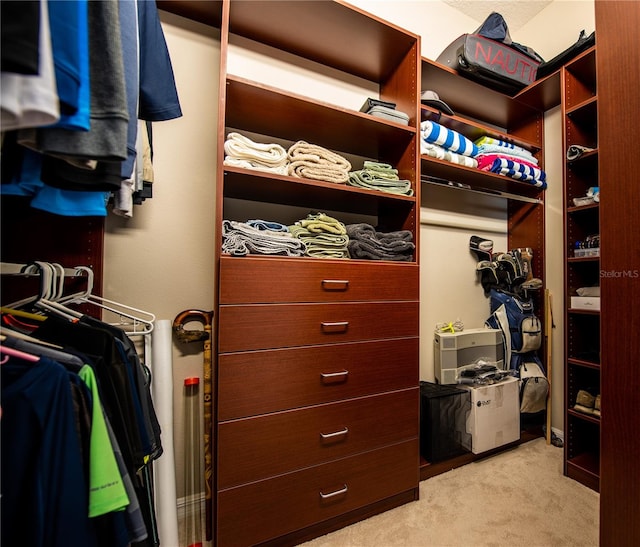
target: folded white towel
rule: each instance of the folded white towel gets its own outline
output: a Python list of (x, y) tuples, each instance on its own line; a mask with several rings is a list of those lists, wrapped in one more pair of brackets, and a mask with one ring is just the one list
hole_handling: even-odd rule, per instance
[(258, 143), (239, 133), (233, 132), (228, 135), (224, 145), (225, 153), (229, 159), (236, 160), (242, 160), (248, 162), (255, 167), (266, 167), (277, 168), (286, 165), (287, 161), (287, 152), (283, 147), (275, 143)]

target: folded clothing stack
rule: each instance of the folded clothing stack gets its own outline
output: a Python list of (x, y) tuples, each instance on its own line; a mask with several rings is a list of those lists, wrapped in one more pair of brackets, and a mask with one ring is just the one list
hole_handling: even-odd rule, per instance
[(538, 160), (527, 150), (517, 145), (492, 137), (484, 136), (474, 142), (478, 149), (478, 169), (499, 174), (518, 180), (530, 183), (541, 188), (546, 188), (546, 173), (538, 165)]
[(409, 115), (396, 109), (396, 103), (380, 100), (381, 99), (368, 98), (359, 111), (378, 117), (404, 125), (409, 125)]
[(223, 220), (222, 253), (237, 256), (244, 256), (250, 254), (296, 256), (304, 256), (306, 251), (304, 243), (299, 239), (295, 238), (288, 230), (286, 226), (274, 222), (256, 221), (250, 221), (246, 223), (229, 220)]
[(270, 172), (286, 175), (288, 162), (287, 151), (281, 146), (277, 144), (268, 144), (258, 143), (253, 141), (247, 137), (236, 132), (228, 133), (227, 139), (224, 144), (225, 156), (224, 163), (225, 165)]
[(366, 223), (358, 223), (345, 226), (349, 237), (348, 248), (351, 258), (360, 259), (402, 261), (412, 261), (415, 248), (413, 241), (413, 234), (407, 230), (388, 232), (377, 232), (374, 227)]
[(398, 175), (398, 170), (389, 164), (370, 161), (364, 161), (363, 169), (350, 172), (347, 184), (352, 186), (369, 189), (377, 190), (388, 193), (412, 196), (413, 192), (410, 180), (401, 180)]
[(323, 213), (310, 213), (307, 217), (296, 222), (295, 224), (288, 227), (290, 233), (303, 242), (306, 248), (306, 255), (314, 257), (325, 258), (349, 258), (347, 245), (349, 240), (345, 225), (336, 219)]
[(336, 183), (346, 183), (349, 177), (349, 172), (351, 169), (351, 163), (345, 158), (336, 153), (329, 150), (318, 145), (310, 144), (304, 141), (298, 141), (291, 146), (288, 151), (288, 157), (289, 161), (288, 170), (288, 174), (295, 177), (326, 181)]
[(421, 123), (420, 130), (420, 137), (421, 154), (425, 154), (435, 158), (472, 168), (477, 167), (477, 162), (475, 158), (478, 152), (477, 146), (470, 140), (463, 135), (454, 130), (450, 129), (430, 120), (426, 120)]

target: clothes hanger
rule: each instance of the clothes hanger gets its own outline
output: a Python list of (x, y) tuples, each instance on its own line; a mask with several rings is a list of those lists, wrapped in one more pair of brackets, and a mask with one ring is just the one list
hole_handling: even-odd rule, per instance
[(21, 339), (27, 341), (50, 347), (56, 349), (63, 349), (61, 346), (48, 342), (38, 339), (18, 331), (14, 331), (14, 330), (5, 326), (0, 326), (0, 335), (4, 337)]
[(119, 317), (119, 321), (115, 323), (110, 323), (114, 326), (118, 326), (130, 334), (142, 335), (149, 334), (153, 331), (154, 324), (156, 317), (150, 312), (129, 306), (122, 303), (104, 298), (96, 295), (92, 293), (94, 274), (90, 267), (78, 266), (76, 272), (85, 272), (87, 275), (87, 290), (77, 293), (62, 298), (56, 303), (60, 305), (69, 304), (91, 304)]
[(20, 308), (36, 301), (42, 298), (49, 296), (51, 279), (53, 270), (45, 263), (40, 261), (36, 261), (26, 264), (21, 267), (19, 274), (27, 276), (34, 275), (39, 275), (40, 282), (38, 294), (6, 305), (6, 307), (15, 309)]
[(27, 361), (34, 362), (38, 362), (41, 357), (34, 355), (2, 345), (0, 348), (0, 353), (4, 354), (8, 357), (2, 360), (3, 365), (7, 361), (9, 357), (16, 357)]

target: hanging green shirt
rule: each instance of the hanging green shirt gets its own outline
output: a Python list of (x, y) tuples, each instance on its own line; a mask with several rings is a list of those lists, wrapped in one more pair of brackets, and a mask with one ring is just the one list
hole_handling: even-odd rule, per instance
[(92, 392), (93, 402), (91, 433), (90, 437), (89, 496), (89, 517), (96, 517), (114, 511), (124, 510), (129, 504), (129, 499), (124, 486), (108, 433), (93, 369), (89, 365), (84, 365), (78, 374)]

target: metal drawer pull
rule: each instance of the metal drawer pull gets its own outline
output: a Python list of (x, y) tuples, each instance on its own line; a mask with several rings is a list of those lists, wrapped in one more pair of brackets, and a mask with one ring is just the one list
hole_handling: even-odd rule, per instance
[(348, 328), (349, 322), (347, 321), (343, 321), (339, 322), (322, 322), (321, 325), (322, 331), (327, 333), (332, 332), (346, 332)]
[(328, 433), (326, 434), (321, 432), (320, 435), (323, 440), (326, 440), (342, 436), (346, 436), (347, 435), (349, 431), (347, 427), (344, 427), (344, 429), (332, 433)]
[(343, 291), (348, 289), (349, 284), (349, 280), (341, 280), (327, 279), (323, 279), (321, 282), (322, 288), (326, 290)]
[(320, 498), (324, 500), (332, 498), (339, 495), (347, 493), (348, 489), (347, 485), (345, 483), (343, 487), (343, 488), (340, 489), (326, 494), (321, 491), (320, 492)]
[(336, 382), (346, 380), (349, 373), (348, 369), (343, 371), (330, 373), (321, 373), (321, 378), (323, 382), (332, 382), (330, 381)]

